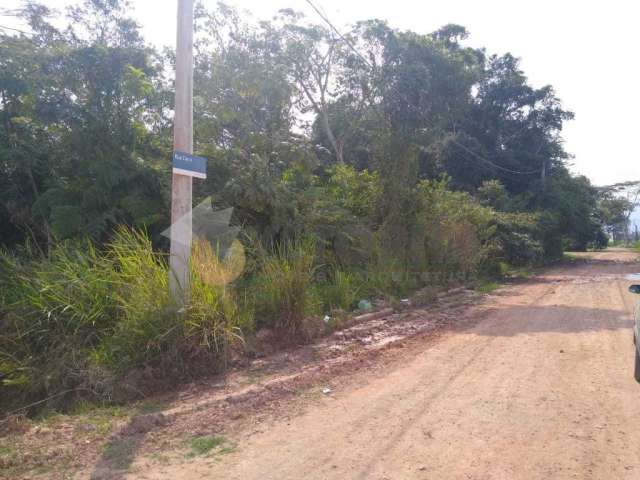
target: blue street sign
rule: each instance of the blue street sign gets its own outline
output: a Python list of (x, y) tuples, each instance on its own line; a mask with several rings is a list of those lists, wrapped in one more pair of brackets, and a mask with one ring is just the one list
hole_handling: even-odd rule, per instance
[(207, 159), (178, 151), (173, 152), (173, 173), (204, 179), (206, 178)]

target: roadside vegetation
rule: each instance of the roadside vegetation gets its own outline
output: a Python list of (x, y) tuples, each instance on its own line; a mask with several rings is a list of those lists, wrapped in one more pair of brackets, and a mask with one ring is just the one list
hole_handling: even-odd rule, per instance
[[(321, 25), (290, 10), (282, 11), (270, 22), (252, 23), (223, 3), (214, 10), (199, 9), (195, 80), (195, 151), (209, 159), (207, 180), (195, 183), (195, 202), (210, 198), (215, 211), (233, 207), (231, 223), (240, 232), (230, 247), (218, 237), (201, 237), (193, 251), (190, 301), (176, 306), (168, 290), (167, 241), (160, 233), (169, 226), (172, 91), (169, 77), (174, 52), (159, 52), (145, 43), (136, 24), (128, 18), (125, 1), (88, 1), (73, 10), (69, 29), (56, 29), (46, 6), (31, 2), (19, 12), (29, 23), (33, 34), (0, 35), (0, 353), (0, 407), (7, 411), (27, 405), (31, 414), (46, 408), (68, 409), (79, 401), (122, 402), (225, 367), (261, 329), (269, 329), (287, 344), (307, 341), (336, 326), (335, 319), (377, 298), (393, 302), (424, 288), (471, 284), (488, 293), (503, 276), (561, 258), (565, 249), (603, 248), (608, 241), (605, 229), (623, 206), (603, 197), (584, 177), (570, 174), (561, 134), (563, 123), (572, 118), (550, 86), (532, 87), (512, 54), (497, 56), (468, 45), (466, 29), (451, 24), (429, 34), (400, 31), (378, 20), (363, 21), (345, 33), (348, 44)], [(210, 438), (192, 446), (196, 454), (220, 446)]]

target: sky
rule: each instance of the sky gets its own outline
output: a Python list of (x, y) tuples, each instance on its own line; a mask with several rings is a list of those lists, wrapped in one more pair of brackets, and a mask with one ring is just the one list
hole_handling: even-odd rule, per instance
[[(633, 0), (590, 1), (550, 0), (525, 1), (513, 0), (451, 0), (435, 2), (411, 0), (312, 0), (339, 29), (359, 20), (377, 18), (387, 20), (392, 27), (428, 33), (448, 23), (464, 25), (471, 33), (466, 45), (486, 48), (489, 53), (501, 54), (509, 52), (522, 59), (522, 68), (535, 87), (552, 84), (565, 107), (575, 113), (576, 119), (567, 123), (563, 132), (567, 150), (576, 157), (572, 161), (572, 171), (586, 175), (595, 185), (606, 185), (624, 181), (640, 179), (640, 156), (635, 145), (638, 126), (636, 115), (640, 108), (640, 97), (637, 93), (640, 70), (637, 51), (638, 37), (636, 30), (640, 3)], [(159, 46), (174, 46), (177, 0), (131, 0), (134, 17), (138, 19), (148, 41)], [(321, 22), (305, 0), (226, 0), (231, 4), (259, 19), (268, 19), (280, 8), (294, 8)], [(61, 8), (73, 2), (69, 0), (39, 0), (51, 8)], [(3, 7), (12, 8), (20, 5), (21, 0), (2, 0)], [(15, 26), (10, 19), (0, 18), (0, 25)], [(206, 6), (213, 7), (216, 0), (202, 0)]]

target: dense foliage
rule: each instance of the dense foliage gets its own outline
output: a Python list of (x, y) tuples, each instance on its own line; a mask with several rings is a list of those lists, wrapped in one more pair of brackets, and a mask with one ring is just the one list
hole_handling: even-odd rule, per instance
[(634, 212), (640, 205), (640, 181), (629, 181), (599, 188), (599, 215), (602, 220), (605, 231), (614, 243), (622, 243), (628, 245), (633, 241), (638, 242), (640, 239), (640, 234), (638, 230), (638, 225), (632, 225), (632, 216)]
[(425, 286), (470, 282), (503, 275), (508, 268), (559, 259), (564, 249), (607, 245), (603, 226), (612, 224), (620, 206), (602, 197), (586, 178), (569, 173), (561, 133), (563, 123), (572, 118), (550, 87), (533, 88), (513, 55), (495, 56), (467, 45), (465, 28), (450, 24), (431, 34), (400, 31), (380, 21), (361, 21), (342, 36), (287, 9), (270, 21), (251, 25), (227, 5), (197, 12), (194, 115), (195, 151), (209, 159), (208, 180), (195, 183), (196, 201), (211, 197), (215, 209), (233, 207), (232, 223), (241, 227), (247, 262), (243, 274), (230, 286), (206, 281), (207, 275), (219, 278), (215, 254), (195, 262), (192, 301), (178, 313), (167, 292), (166, 244), (159, 232), (167, 227), (171, 148), (172, 52), (159, 52), (145, 43), (123, 0), (88, 0), (68, 13), (68, 28), (55, 28), (47, 8), (30, 1), (21, 12), (33, 33), (0, 36), (0, 244), (3, 248), (0, 318), (0, 379), (17, 400), (85, 389), (105, 398), (115, 395), (116, 379), (147, 368), (194, 370), (225, 361), (231, 348), (256, 327), (270, 327), (296, 339), (312, 336), (306, 317), (354, 308), (361, 297), (404, 296)]

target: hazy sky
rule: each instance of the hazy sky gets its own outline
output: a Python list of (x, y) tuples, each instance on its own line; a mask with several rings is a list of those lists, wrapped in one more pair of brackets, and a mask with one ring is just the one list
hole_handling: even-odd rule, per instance
[[(522, 58), (522, 67), (534, 86), (553, 85), (566, 108), (575, 112), (577, 118), (566, 125), (564, 134), (567, 150), (574, 155), (573, 170), (586, 175), (597, 185), (640, 179), (640, 156), (636, 151), (637, 114), (640, 110), (637, 24), (640, 12), (640, 3), (629, 0), (590, 1), (546, 0), (529, 1), (507, 0), (450, 0), (437, 2), (402, 0), (313, 0), (338, 27), (363, 19), (378, 18), (387, 20), (393, 27), (427, 33), (447, 23), (456, 23), (467, 27), (471, 34), (467, 45), (486, 47), (489, 53), (504, 53), (508, 51)], [(159, 46), (175, 44), (176, 0), (132, 0), (135, 10), (134, 15), (142, 24), (146, 38)], [(304, 0), (226, 0), (230, 4), (251, 12), (258, 19), (269, 18), (277, 9), (291, 7), (318, 19)], [(48, 6), (56, 8), (72, 3), (68, 0), (43, 0)], [(20, 0), (2, 0), (2, 5), (11, 8), (20, 4)], [(1, 18), (0, 25), (14, 25), (7, 19)], [(214, 5), (216, 0), (204, 0), (205, 5)]]

